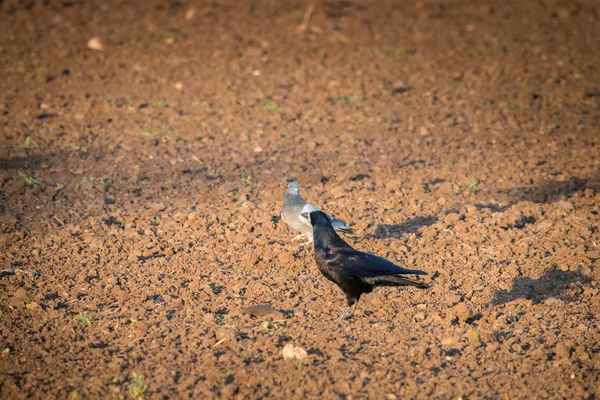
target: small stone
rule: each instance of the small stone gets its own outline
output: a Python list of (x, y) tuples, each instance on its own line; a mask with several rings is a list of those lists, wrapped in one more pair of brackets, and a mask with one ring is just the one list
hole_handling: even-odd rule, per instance
[(466, 333), (465, 335), (467, 339), (471, 345), (477, 345), (481, 342), (479, 333), (477, 330), (473, 329), (469, 329)]
[(569, 202), (562, 200), (560, 200), (555, 203), (558, 208), (563, 211), (571, 211), (574, 209), (573, 205)]
[(27, 293), (25, 289), (24, 288), (20, 288), (16, 290), (13, 295), (13, 299), (24, 302), (27, 298)]
[(441, 340), (441, 344), (444, 346), (452, 346), (457, 344), (457, 342), (455, 338), (451, 337), (448, 337)]
[(569, 359), (570, 355), (570, 351), (564, 344), (560, 343), (555, 346), (554, 352), (557, 358), (560, 359)]
[(217, 341), (227, 340), (227, 339), (231, 340), (235, 339), (237, 335), (237, 331), (235, 329), (226, 327), (220, 327), (216, 332), (216, 337)]
[(227, 385), (221, 389), (221, 397), (226, 399), (231, 398), (238, 392), (238, 386), (232, 383)]
[(282, 350), (282, 354), (285, 360), (286, 359), (297, 359), (301, 360), (307, 357), (307, 351), (300, 347), (296, 347), (289, 343), (287, 344), (286, 344)]
[(461, 302), (462, 298), (460, 295), (454, 293), (450, 293), (446, 298), (447, 302), (447, 304), (453, 305), (458, 303)]
[(17, 289), (9, 303), (9, 306), (16, 308), (20, 307), (24, 306), (23, 305), (27, 300), (27, 294), (25, 290), (26, 289), (20, 288), (18, 289)]
[(192, 7), (188, 9), (185, 15), (185, 19), (187, 20), (191, 20), (194, 16), (196, 12), (196, 9)]
[(393, 394), (389, 393), (385, 395), (386, 399), (387, 400), (397, 400), (397, 396)]
[(37, 311), (41, 309), (40, 305), (39, 304), (35, 302), (31, 302), (31, 303), (26, 304), (26, 309), (30, 311)]
[(450, 213), (445, 216), (444, 221), (447, 224), (453, 224), (459, 221), (460, 219), (460, 215), (456, 213)]
[(425, 319), (426, 317), (424, 313), (420, 312), (416, 313), (415, 313), (413, 318), (414, 318), (415, 321), (421, 321)]
[(95, 37), (92, 37), (87, 43), (88, 48), (98, 51), (103, 51), (104, 49), (103, 45), (99, 38)]
[(555, 306), (559, 306), (563, 304), (563, 302), (559, 299), (552, 297), (546, 298), (543, 302), (545, 305), (553, 307)]
[(254, 203), (251, 201), (244, 201), (241, 205), (241, 207), (250, 209), (254, 209), (256, 207)]
[(250, 239), (249, 235), (239, 234), (238, 234), (234, 236), (233, 241), (237, 243), (244, 244), (249, 242), (250, 240)]
[(331, 361), (336, 362), (338, 362), (346, 359), (344, 355), (341, 351), (336, 349), (337, 350), (333, 350), (331, 357)]
[(290, 253), (283, 251), (279, 253), (277, 257), (278, 261), (282, 264), (287, 264), (293, 261), (293, 255), (290, 254)]
[(456, 305), (453, 309), (453, 315), (457, 317), (459, 321), (466, 321), (472, 315), (470, 310), (468, 306), (463, 302), (461, 302)]
[(214, 314), (210, 313), (208, 313), (204, 315), (203, 320), (205, 323), (210, 324), (214, 323), (215, 319)]

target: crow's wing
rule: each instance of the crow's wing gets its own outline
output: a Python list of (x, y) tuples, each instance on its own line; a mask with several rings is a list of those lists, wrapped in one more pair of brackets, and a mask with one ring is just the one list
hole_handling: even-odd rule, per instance
[(331, 264), (336, 264), (335, 267), (343, 270), (346, 274), (350, 274), (358, 277), (365, 278), (388, 275), (414, 274), (419, 275), (427, 275), (425, 271), (407, 269), (399, 266), (381, 257), (368, 253), (358, 251), (350, 247), (333, 248), (327, 261)]

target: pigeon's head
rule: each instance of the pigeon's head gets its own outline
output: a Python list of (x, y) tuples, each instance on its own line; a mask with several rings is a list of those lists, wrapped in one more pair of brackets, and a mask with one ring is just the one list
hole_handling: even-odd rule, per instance
[(300, 214), (301, 216), (302, 217), (310, 221), (311, 225), (315, 226), (319, 223), (324, 223), (331, 224), (331, 221), (329, 216), (323, 212), (321, 211), (315, 211), (308, 213), (309, 212), (304, 212)]
[(299, 183), (295, 181), (291, 181), (287, 189), (287, 193), (292, 194), (300, 194), (300, 185)]

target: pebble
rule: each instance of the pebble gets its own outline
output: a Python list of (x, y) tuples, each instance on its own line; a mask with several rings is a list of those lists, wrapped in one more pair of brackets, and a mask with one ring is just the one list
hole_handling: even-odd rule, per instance
[(451, 213), (447, 215), (446, 215), (444, 219), (444, 221), (446, 224), (450, 224), (458, 222), (460, 219), (460, 215), (456, 213)]
[(193, 18), (196, 12), (196, 9), (192, 7), (188, 9), (185, 15), (185, 19), (189, 21), (190, 20)]
[(103, 45), (99, 38), (95, 37), (92, 37), (87, 43), (87, 47), (92, 50), (101, 51), (105, 50), (104, 49)]
[(283, 347), (282, 352), (284, 359), (296, 359), (301, 360), (307, 357), (307, 351), (300, 347), (297, 347), (289, 343)]
[(479, 332), (474, 329), (470, 329), (466, 332), (465, 336), (471, 345), (477, 345), (481, 343)]
[(558, 208), (564, 211), (571, 211), (574, 209), (573, 205), (569, 202), (561, 200), (555, 203)]
[(414, 318), (415, 321), (421, 321), (425, 319), (426, 317), (426, 315), (424, 313), (420, 312), (416, 313), (415, 313), (413, 318)]
[(204, 315), (203, 320), (205, 323), (210, 324), (214, 323), (215, 319), (214, 314), (210, 313), (208, 313)]
[(331, 360), (333, 362), (338, 362), (346, 359), (344, 355), (340, 350), (336, 349), (332, 351)]
[(238, 234), (233, 237), (233, 241), (237, 243), (244, 244), (250, 242), (250, 238), (249, 235), (239, 234)]
[(558, 359), (569, 359), (570, 355), (570, 351), (569, 350), (564, 344), (560, 343), (555, 346), (554, 352), (555, 354)]
[(278, 261), (283, 264), (288, 264), (292, 262), (294, 258), (293, 257), (290, 253), (283, 251), (279, 253), (277, 257)]
[(453, 305), (458, 303), (461, 302), (462, 298), (461, 296), (457, 294), (451, 293), (446, 298), (448, 304), (452, 304)]
[(226, 399), (231, 398), (238, 392), (238, 386), (232, 383), (223, 387), (220, 392), (221, 392), (221, 397)]
[(41, 310), (41, 308), (39, 304), (35, 302), (32, 302), (25, 305), (26, 309), (30, 311), (37, 311)]
[(559, 306), (563, 304), (563, 302), (559, 299), (553, 297), (549, 297), (543, 301), (544, 304), (548, 306)]

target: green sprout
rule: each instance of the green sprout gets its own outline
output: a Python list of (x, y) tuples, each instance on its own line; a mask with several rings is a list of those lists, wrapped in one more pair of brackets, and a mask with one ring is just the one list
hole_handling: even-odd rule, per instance
[(210, 106), (208, 106), (206, 107), (206, 111), (208, 114), (219, 115), (223, 115), (224, 113), (224, 109)]
[(490, 56), (492, 52), (491, 53), (491, 49), (487, 48), (483, 49), (480, 49), (475, 51), (474, 54), (479, 57), (483, 57)]
[(87, 313), (89, 312), (80, 312), (73, 320), (77, 322), (86, 325), (90, 324), (91, 320), (91, 316)]
[(279, 104), (273, 101), (269, 101), (263, 106), (263, 110), (272, 112), (276, 112), (280, 111), (280, 107)]
[(339, 98), (336, 100), (338, 103), (347, 104), (353, 104), (357, 102), (359, 102), (363, 100), (363, 96), (362, 95), (358, 95), (354, 94), (356, 95), (347, 96)]
[(142, 395), (146, 392), (148, 388), (148, 384), (144, 383), (144, 376), (135, 372), (132, 372), (131, 379), (131, 383), (129, 387), (129, 394), (132, 399), (143, 399)]
[(31, 177), (23, 177), (23, 180), (27, 185), (32, 186), (38, 185), (42, 183), (42, 180)]

